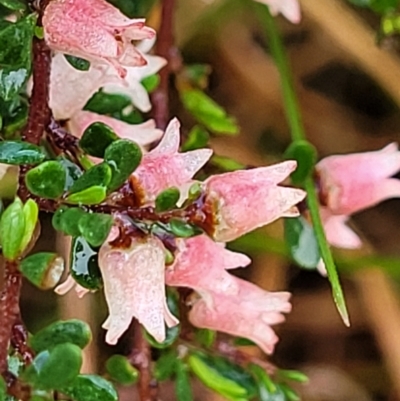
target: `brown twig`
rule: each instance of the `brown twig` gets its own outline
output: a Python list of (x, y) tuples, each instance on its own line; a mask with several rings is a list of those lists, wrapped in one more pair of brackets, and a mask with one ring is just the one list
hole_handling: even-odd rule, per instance
[(173, 57), (174, 46), (173, 23), (175, 0), (163, 0), (162, 5), (161, 23), (158, 33), (158, 39), (156, 45), (156, 54), (166, 59), (168, 63), (159, 73), (160, 77), (160, 83), (157, 89), (152, 93), (151, 97), (153, 109), (153, 114), (157, 127), (161, 129), (165, 129), (168, 123), (169, 117), (169, 79), (171, 71), (171, 66), (170, 62)]
[(156, 401), (158, 398), (158, 388), (157, 381), (151, 377), (151, 350), (148, 343), (144, 337), (141, 324), (134, 318), (132, 325), (134, 336), (133, 348), (129, 359), (133, 366), (137, 368), (139, 372), (139, 378), (138, 389), (140, 401)]
[(13, 327), (19, 317), (20, 312), (19, 305), (19, 299), (22, 280), (16, 262), (5, 261), (5, 284), (0, 296), (0, 373), (4, 375), (7, 371), (7, 362), (8, 350)]

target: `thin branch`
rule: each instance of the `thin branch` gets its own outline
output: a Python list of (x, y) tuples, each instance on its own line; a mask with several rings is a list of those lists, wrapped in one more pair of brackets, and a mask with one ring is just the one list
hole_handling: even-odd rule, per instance
[(149, 344), (144, 337), (141, 324), (134, 318), (132, 325), (134, 336), (133, 348), (129, 358), (133, 366), (137, 368), (139, 372), (139, 378), (138, 389), (140, 401), (156, 401), (158, 398), (158, 386), (156, 380), (152, 378), (151, 369), (151, 350)]
[(173, 22), (175, 4), (175, 0), (163, 0), (162, 5), (162, 11), (160, 28), (158, 34), (158, 39), (156, 45), (156, 54), (167, 59), (167, 65), (159, 72), (160, 78), (160, 83), (158, 87), (151, 96), (153, 110), (153, 114), (157, 127), (164, 130), (167, 126), (170, 115), (169, 114), (169, 79), (171, 71), (171, 60), (173, 59), (174, 45)]

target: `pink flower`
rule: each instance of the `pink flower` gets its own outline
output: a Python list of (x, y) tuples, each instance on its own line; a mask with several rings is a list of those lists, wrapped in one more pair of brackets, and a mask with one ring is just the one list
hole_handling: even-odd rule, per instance
[(155, 30), (145, 26), (144, 19), (130, 19), (125, 16), (116, 8), (104, 0), (52, 0), (46, 8), (43, 18), (44, 33), (46, 42), (53, 50), (65, 53), (92, 61), (101, 61), (106, 62), (114, 66), (122, 77), (127, 73), (123, 66), (139, 66), (147, 64), (142, 55), (132, 44), (132, 40), (141, 40), (155, 37)]
[(356, 248), (361, 246), (361, 241), (355, 233), (345, 224), (349, 215), (373, 206), (387, 199), (400, 196), (400, 181), (391, 177), (400, 170), (400, 153), (396, 144), (392, 143), (381, 150), (354, 154), (329, 156), (320, 161), (316, 167), (319, 178), (320, 191), (323, 207), (321, 213), (328, 241), (333, 245), (346, 248)]
[(270, 326), (280, 323), (284, 321), (284, 317), (281, 313), (288, 313), (291, 309), (291, 304), (289, 303), (290, 293), (284, 292), (271, 293), (263, 290), (253, 284), (235, 277), (233, 278), (239, 290), (234, 294), (211, 292), (208, 294), (212, 299), (211, 305), (205, 297), (197, 301), (194, 305), (189, 314), (189, 319), (191, 323), (197, 327), (220, 331), (236, 336), (248, 338), (254, 342), (265, 352), (269, 354), (273, 352), (276, 343), (278, 338)]
[(272, 15), (276, 16), (279, 12), (290, 21), (293, 23), (299, 23), (301, 19), (300, 7), (298, 1), (299, 0), (255, 0), (261, 3), (266, 4), (269, 8)]
[(237, 293), (237, 285), (233, 276), (226, 272), (226, 269), (231, 269), (250, 264), (251, 260), (245, 255), (227, 250), (223, 244), (215, 242), (205, 235), (201, 235), (185, 240), (181, 240), (179, 250), (172, 266), (169, 267), (166, 272), (166, 283), (170, 286), (187, 287), (195, 290), (202, 294), (212, 291), (227, 293)]
[[(170, 327), (178, 324), (178, 320), (171, 314), (166, 303), (165, 290), (165, 250), (162, 243), (154, 237), (134, 238), (130, 247), (126, 249), (115, 248), (108, 242), (104, 243), (99, 252), (99, 264), (104, 283), (105, 296), (109, 309), (109, 316), (102, 326), (107, 330), (106, 341), (110, 344), (115, 344), (119, 338), (128, 328), (134, 316), (158, 342), (165, 341), (165, 323)], [(112, 239), (113, 232), (108, 239)]]
[(207, 161), (213, 152), (209, 149), (202, 149), (181, 153), (178, 152), (180, 139), (180, 135), (179, 131), (180, 125), (179, 121), (175, 118), (169, 124), (161, 141), (157, 147), (143, 157), (140, 165), (131, 176), (131, 181), (138, 191), (136, 192), (144, 194), (144, 199), (140, 200), (142, 204), (153, 202), (158, 193), (171, 186), (179, 187), (191, 180), (193, 176)]
[(154, 120), (149, 120), (141, 124), (129, 124), (124, 122), (107, 116), (85, 111), (80, 111), (73, 116), (69, 121), (68, 126), (72, 134), (80, 138), (88, 127), (95, 122), (100, 122), (105, 124), (114, 130), (115, 133), (121, 138), (128, 139), (135, 142), (143, 148), (160, 139), (163, 134), (163, 130), (156, 129)]
[(207, 200), (211, 205), (217, 220), (214, 236), (214, 240), (225, 242), (233, 240), (254, 229), (270, 223), (283, 216), (289, 217), (298, 215), (298, 211), (294, 206), (305, 198), (305, 192), (299, 189), (284, 187), (277, 185), (289, 176), (291, 172), (295, 170), (297, 165), (295, 161), (287, 161), (275, 165), (247, 170), (242, 170), (210, 177), (205, 181), (204, 186), (207, 196)]

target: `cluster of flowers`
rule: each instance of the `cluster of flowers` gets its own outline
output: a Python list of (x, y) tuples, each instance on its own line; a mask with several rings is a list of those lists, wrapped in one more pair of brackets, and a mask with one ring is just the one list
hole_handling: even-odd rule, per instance
[[(296, 169), (296, 161), (287, 161), (275, 165), (213, 176), (200, 183), (207, 202), (213, 212), (215, 224), (212, 237), (203, 234), (189, 239), (178, 239), (174, 262), (166, 267), (164, 244), (153, 235), (134, 237), (129, 248), (120, 249), (110, 244), (118, 234), (118, 229), (113, 229), (108, 239), (99, 250), (99, 260), (109, 312), (109, 316), (103, 326), (107, 331), (106, 341), (114, 345), (128, 327), (133, 317), (137, 318), (157, 341), (162, 342), (166, 336), (165, 325), (172, 326), (178, 323), (166, 304), (165, 285), (192, 288), (198, 295), (189, 314), (190, 323), (198, 327), (212, 329), (251, 339), (267, 353), (272, 353), (277, 338), (270, 326), (279, 323), (284, 319), (283, 314), (290, 311), (289, 292), (270, 293), (232, 275), (226, 270), (249, 265), (250, 260), (247, 256), (225, 249), (225, 243), (283, 216), (288, 217), (299, 215), (295, 205), (304, 199), (305, 191), (278, 185)], [(153, 120), (137, 125), (133, 125), (101, 115), (81, 110), (89, 98), (101, 87), (107, 93), (126, 93), (139, 110), (147, 111), (151, 108), (148, 96), (140, 81), (156, 72), (166, 64), (163, 58), (142, 53), (150, 49), (155, 32), (142, 21), (129, 19), (104, 0), (52, 0), (47, 8), (43, 20), (46, 41), (54, 51), (51, 80), (51, 107), (56, 119), (68, 119), (69, 128), (74, 135), (80, 137), (89, 125), (97, 121), (107, 124), (121, 137), (133, 140), (143, 148), (144, 155), (140, 165), (133, 174), (132, 180), (143, 195), (142, 206), (152, 205), (159, 192), (171, 187), (179, 187), (183, 194), (193, 182), (192, 177), (207, 162), (212, 152), (207, 148), (179, 154), (179, 122), (174, 118), (164, 133), (156, 128)], [(400, 182), (389, 177), (400, 169), (400, 155), (394, 143), (380, 151), (361, 154), (328, 157), (317, 165), (322, 204), (321, 211), (330, 244), (349, 248), (361, 246), (360, 239), (345, 225), (348, 215), (373, 205), (387, 198), (400, 196)], [(296, 23), (301, 16), (296, 0), (263, 1), (270, 6), (273, 13), (280, 12)], [(75, 70), (66, 60), (63, 53), (87, 59), (91, 63), (88, 71)], [(159, 145), (146, 154), (147, 146), (161, 138)], [(63, 292), (72, 286), (70, 280), (58, 290)], [(131, 40), (142, 41), (138, 46), (134, 47)], [(83, 295), (82, 287), (77, 290)]]

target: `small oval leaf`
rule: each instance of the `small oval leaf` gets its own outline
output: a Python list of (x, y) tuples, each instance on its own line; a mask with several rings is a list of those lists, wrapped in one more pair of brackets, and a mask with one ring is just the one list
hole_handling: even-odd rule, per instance
[(95, 122), (88, 127), (84, 132), (79, 142), (80, 147), (88, 154), (100, 158), (104, 158), (104, 155), (107, 148), (109, 146), (115, 141), (119, 139), (119, 138), (111, 128), (105, 124), (100, 122)]
[(98, 247), (102, 245), (108, 236), (112, 226), (113, 222), (113, 218), (109, 215), (97, 213), (86, 213), (79, 221), (79, 229), (82, 235), (90, 245), (94, 247)]
[(59, 197), (63, 194), (66, 181), (66, 173), (63, 166), (57, 161), (47, 161), (28, 171), (26, 175), (25, 180), (27, 187), (31, 193), (37, 196), (50, 199), (55, 199)]
[(104, 161), (108, 163), (112, 169), (112, 178), (108, 189), (111, 191), (118, 189), (129, 177), (139, 165), (141, 161), (142, 155), (140, 147), (134, 142), (127, 140), (117, 140), (107, 147), (104, 157)]
[(70, 195), (66, 198), (66, 202), (71, 204), (94, 205), (98, 204), (105, 200), (107, 195), (107, 191), (105, 187), (101, 186), (92, 186), (84, 190)]
[(72, 320), (60, 321), (55, 322), (44, 328), (31, 337), (29, 341), (30, 347), (37, 353), (52, 348), (58, 344), (69, 343), (74, 344), (82, 349), (88, 345), (92, 338), (91, 330), (88, 324), (82, 321), (74, 319), (70, 319)]
[(76, 237), (80, 235), (79, 222), (82, 217), (87, 213), (81, 209), (76, 207), (74, 208), (69, 208), (66, 206), (61, 206), (56, 212), (53, 216), (52, 221), (53, 226), (58, 230), (63, 232), (67, 235), (71, 236)]
[(23, 207), (23, 211), (25, 220), (25, 229), (24, 234), (22, 238), (20, 247), (20, 251), (22, 254), (31, 242), (38, 220), (39, 209), (37, 204), (33, 199), (28, 199)]
[(64, 56), (68, 62), (70, 64), (76, 69), (80, 71), (88, 71), (90, 68), (90, 62), (87, 60), (77, 57), (70, 55), (64, 54)]
[(178, 202), (180, 197), (180, 193), (179, 189), (175, 187), (172, 187), (165, 190), (158, 195), (155, 201), (156, 210), (157, 212), (161, 212), (169, 210), (175, 208), (177, 203)]
[(171, 232), (176, 236), (178, 237), (185, 238), (189, 238), (198, 235), (202, 233), (202, 230), (196, 226), (193, 225), (177, 219), (172, 219), (169, 224)]
[(2, 141), (0, 144), (0, 163), (10, 164), (14, 165), (33, 164), (38, 164), (44, 161), (46, 155), (42, 149), (38, 146), (26, 142), (18, 141)]
[(133, 367), (126, 357), (119, 355), (114, 355), (108, 359), (105, 366), (108, 373), (113, 380), (121, 384), (126, 385), (131, 385), (137, 382), (139, 374), (138, 370)]
[(70, 194), (80, 192), (84, 190), (93, 186), (100, 186), (107, 187), (111, 180), (112, 175), (112, 171), (110, 167), (107, 163), (101, 163), (92, 167), (76, 180), (76, 181), (70, 188)]
[(23, 275), (32, 283), (39, 288), (44, 290), (53, 288), (59, 281), (64, 270), (64, 262), (61, 257), (54, 253), (45, 252), (41, 252), (29, 256), (22, 261), (19, 268)]

